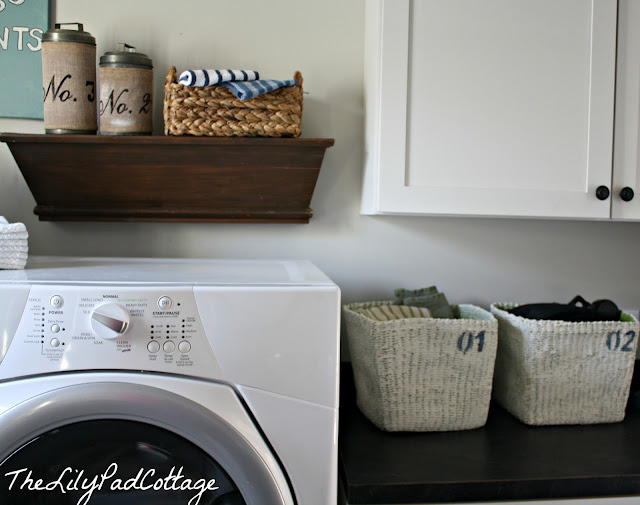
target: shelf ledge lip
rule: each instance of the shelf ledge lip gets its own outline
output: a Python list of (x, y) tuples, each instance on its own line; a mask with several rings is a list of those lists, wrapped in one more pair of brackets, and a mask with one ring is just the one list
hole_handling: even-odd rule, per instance
[(41, 143), (92, 144), (138, 144), (187, 145), (200, 144), (198, 145), (245, 146), (258, 145), (262, 147), (270, 146), (323, 147), (327, 148), (334, 145), (334, 139), (326, 138), (284, 138), (262, 137), (240, 137), (176, 136), (154, 135), (149, 136), (115, 135), (50, 134), (0, 133), (0, 142), (8, 143), (21, 142)]
[(313, 214), (310, 208), (301, 210), (275, 209), (192, 209), (148, 208), (143, 207), (135, 208), (70, 208), (37, 205), (34, 209), (34, 213), (43, 221), (151, 221), (174, 222), (233, 222), (256, 223), (308, 223)]

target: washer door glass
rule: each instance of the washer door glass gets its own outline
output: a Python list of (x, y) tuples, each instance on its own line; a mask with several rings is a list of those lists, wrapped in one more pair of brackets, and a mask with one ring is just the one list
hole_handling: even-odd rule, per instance
[(70, 424), (46, 433), (21, 447), (0, 464), (0, 504), (9, 505), (245, 505), (244, 500), (235, 484), (217, 462), (193, 443), (167, 430), (141, 422), (117, 420), (97, 420)]

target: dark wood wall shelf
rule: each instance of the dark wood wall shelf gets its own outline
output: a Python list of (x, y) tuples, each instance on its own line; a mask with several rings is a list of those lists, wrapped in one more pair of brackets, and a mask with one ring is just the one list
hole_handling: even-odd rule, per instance
[(63, 221), (155, 221), (307, 223), (313, 214), (309, 206), (326, 149), (334, 144), (334, 139), (241, 138), (148, 136), (47, 135), (0, 133), (0, 141), (7, 144), (37, 203), (34, 212), (40, 220)]

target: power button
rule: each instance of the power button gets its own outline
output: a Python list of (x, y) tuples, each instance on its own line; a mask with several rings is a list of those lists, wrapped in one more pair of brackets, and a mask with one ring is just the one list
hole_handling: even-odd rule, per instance
[(50, 298), (50, 306), (53, 308), (60, 308), (63, 306), (64, 302), (63, 297), (59, 295), (55, 295)]
[(172, 301), (170, 297), (166, 296), (163, 296), (158, 299), (157, 304), (160, 309), (168, 309), (172, 307)]

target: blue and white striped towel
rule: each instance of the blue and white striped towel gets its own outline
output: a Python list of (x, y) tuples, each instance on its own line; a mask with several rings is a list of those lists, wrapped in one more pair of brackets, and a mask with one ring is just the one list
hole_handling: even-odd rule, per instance
[(226, 87), (232, 91), (238, 99), (242, 101), (257, 97), (283, 87), (289, 87), (297, 84), (297, 79), (281, 80), (264, 79), (262, 80), (255, 80), (244, 82), (224, 82), (219, 84)]
[(230, 70), (226, 69), (220, 70), (212, 70), (202, 69), (200, 70), (185, 70), (180, 76), (178, 82), (185, 85), (190, 86), (203, 87), (217, 84), (229, 81), (252, 81), (260, 79), (258, 72), (249, 70)]

